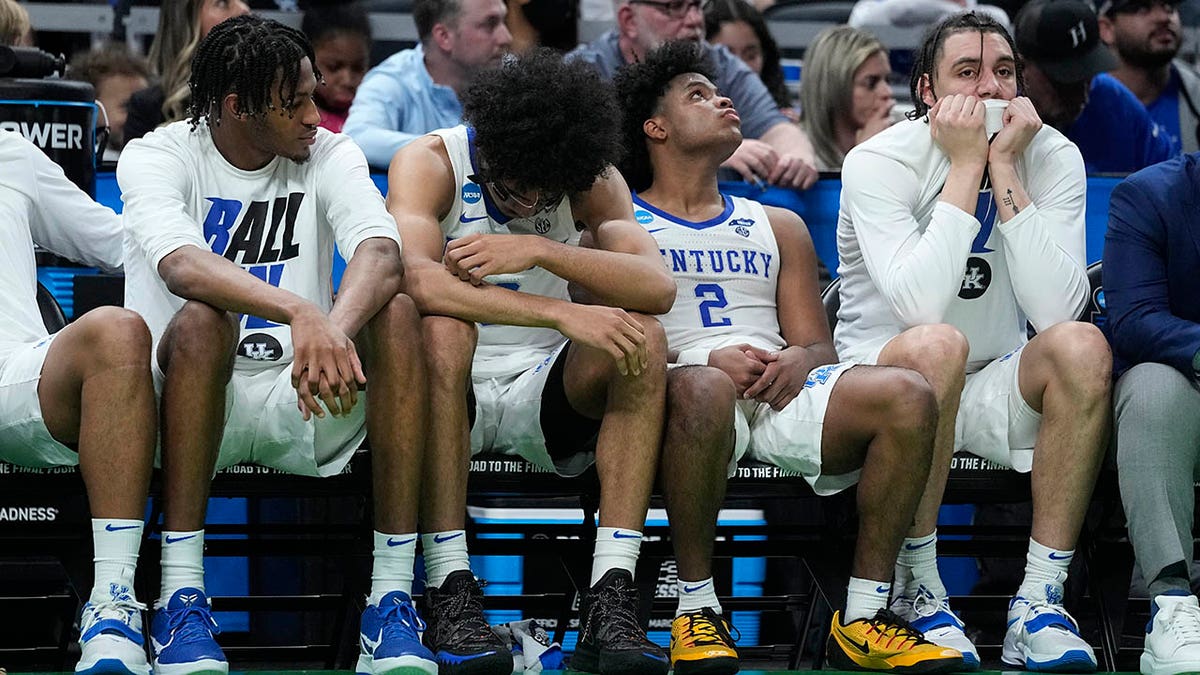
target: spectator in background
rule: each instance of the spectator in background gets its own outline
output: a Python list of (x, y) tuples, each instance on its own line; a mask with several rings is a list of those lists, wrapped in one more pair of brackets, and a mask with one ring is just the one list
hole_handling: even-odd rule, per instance
[(819, 169), (840, 171), (844, 157), (850, 149), (891, 125), (891, 111), (895, 103), (888, 80), (891, 70), (886, 49), (880, 41), (869, 33), (849, 26), (834, 26), (821, 32), (806, 52), (800, 95), (801, 107), (801, 123), (815, 147)]
[(307, 35), (313, 46), (317, 66), (324, 78), (316, 93), (315, 99), (322, 118), (320, 126), (336, 133), (342, 131), (351, 104), (369, 66), (370, 60), (371, 35), (368, 15), (357, 1), (343, 4), (317, 5), (306, 10), (302, 23), (302, 31)]
[(798, 121), (798, 112), (785, 83), (778, 47), (761, 14), (754, 7), (743, 0), (714, 0), (706, 5), (704, 14), (705, 22), (705, 37), (709, 43), (723, 45), (750, 67), (760, 78), (783, 113), (793, 121)]
[(1081, 0), (1034, 0), (1022, 9), (1015, 19), (1015, 41), (1024, 60), (1026, 91), (1043, 121), (1060, 131), (1078, 146), (1088, 172), (1110, 172), (1129, 173), (1169, 158), (1172, 153), (1166, 134), (1161, 133), (1145, 108), (1129, 90), (1106, 72), (1120, 65), (1112, 52), (1100, 40), (1096, 13), (1091, 5)]
[(115, 160), (124, 144), (124, 128), (128, 110), (128, 104), (133, 93), (146, 88), (149, 84), (149, 67), (144, 59), (131, 53), (124, 45), (113, 43), (99, 49), (77, 54), (71, 61), (68, 71), (69, 78), (88, 82), (94, 87), (96, 99), (101, 107), (102, 114), (97, 123), (107, 124), (109, 135), (104, 160)]
[(967, 11), (973, 11), (990, 17), (1006, 28), (1009, 28), (1009, 16), (1003, 9), (989, 4), (978, 4), (976, 0), (858, 0), (854, 6), (847, 24), (856, 27), (883, 26), (910, 27), (919, 27), (934, 23), (952, 15)]
[(1134, 93), (1147, 109), (1152, 119), (1168, 137), (1171, 144), (1172, 155), (1200, 150), (1196, 128), (1200, 120), (1200, 77), (1190, 64), (1176, 58), (1181, 45), (1181, 24), (1178, 8), (1179, 0), (1109, 0), (1100, 7), (1099, 27), (1101, 39), (1116, 51), (1121, 65), (1111, 74)]
[(575, 48), (578, 44), (578, 28), (579, 4), (578, 0), (509, 0), (507, 4), (507, 12), (505, 23), (512, 37), (512, 51), (518, 54), (525, 54), (535, 47), (540, 46), (546, 47), (565, 53)]
[(611, 79), (620, 67), (643, 59), (647, 53), (668, 41), (687, 40), (702, 43), (716, 68), (718, 90), (732, 100), (739, 113), (744, 141), (722, 167), (733, 170), (745, 180), (805, 190), (817, 181), (817, 173), (812, 145), (802, 131), (783, 114), (758, 76), (744, 63), (724, 47), (704, 42), (704, 19), (700, 0), (617, 0), (616, 14), (617, 27), (571, 53), (568, 58), (582, 59), (591, 65), (606, 79)]
[(34, 46), (31, 23), (27, 12), (24, 7), (14, 0), (0, 0), (0, 45), (13, 46)]
[(370, 165), (375, 168), (387, 168), (394, 154), (407, 143), (433, 130), (455, 126), (461, 123), (462, 109), (459, 96), (476, 73), (497, 62), (510, 48), (511, 36), (505, 24), (506, 9), (502, 0), (415, 0), (412, 12), (420, 41), (416, 47), (396, 53), (368, 72), (359, 89), (344, 128), (364, 152)]
[(152, 74), (160, 79), (157, 83), (132, 95), (128, 107), (128, 115), (123, 132), (126, 141), (141, 137), (163, 124), (184, 119), (190, 98), (189, 80), (191, 73), (191, 60), (196, 47), (214, 26), (231, 17), (249, 13), (250, 9), (244, 0), (163, 0), (160, 11), (158, 28), (150, 48), (149, 58)]

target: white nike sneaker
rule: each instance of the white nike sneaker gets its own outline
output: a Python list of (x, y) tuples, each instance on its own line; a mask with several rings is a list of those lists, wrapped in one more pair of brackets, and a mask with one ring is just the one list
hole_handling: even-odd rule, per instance
[(1008, 626), (1002, 650), (1002, 661), (1006, 664), (1018, 666), (1030, 671), (1072, 673), (1089, 673), (1096, 671), (1097, 663), (1092, 647), (1079, 636), (1077, 623), (1066, 611), (1061, 604), (1038, 600), (1032, 600), (1017, 596), (1011, 600), (1008, 612)]
[(899, 595), (892, 600), (889, 609), (924, 634), (925, 640), (941, 647), (947, 647), (957, 650), (962, 653), (964, 670), (978, 670), (980, 662), (977, 648), (965, 633), (965, 626), (959, 617), (951, 610), (947, 598), (939, 598), (923, 584), (919, 584), (913, 595), (905, 594)]
[(1152, 601), (1152, 617), (1147, 626), (1144, 651), (1140, 661), (1141, 672), (1147, 675), (1171, 675), (1200, 672), (1200, 604), (1194, 595), (1169, 595), (1156, 596)]
[(107, 674), (128, 675), (149, 675), (151, 671), (146, 655), (141, 612), (147, 608), (134, 600), (127, 587), (112, 584), (112, 599), (103, 602), (87, 603), (83, 608), (81, 620), (81, 657), (75, 669), (76, 674), (95, 675)]

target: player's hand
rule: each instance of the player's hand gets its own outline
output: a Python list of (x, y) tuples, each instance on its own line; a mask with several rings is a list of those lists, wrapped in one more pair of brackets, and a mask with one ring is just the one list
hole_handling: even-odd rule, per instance
[(981, 165), (987, 161), (989, 149), (985, 128), (985, 106), (981, 100), (973, 96), (954, 94), (938, 100), (929, 112), (931, 135), (954, 164), (975, 162)]
[(291, 382), (298, 395), (297, 405), (306, 421), (313, 415), (324, 418), (321, 401), (334, 417), (347, 415), (356, 404), (359, 386), (367, 382), (353, 341), (315, 307), (293, 318), (291, 325), (294, 354)]
[(570, 304), (556, 323), (556, 328), (573, 341), (605, 352), (612, 357), (620, 374), (638, 376), (648, 368), (648, 356), (644, 331), (641, 325), (622, 309), (598, 305), (584, 305)]
[(479, 286), (488, 275), (523, 272), (537, 265), (540, 253), (547, 240), (526, 235), (505, 235), (491, 234), (487, 235), (476, 233), (449, 242), (443, 256), (443, 263), (448, 270), (463, 280)]
[(800, 347), (789, 347), (781, 351), (771, 353), (773, 357), (755, 383), (744, 391), (744, 398), (766, 403), (774, 410), (779, 411), (786, 407), (802, 389), (807, 379), (808, 374), (817, 364), (812, 363), (806, 350)]
[(1027, 97), (1017, 97), (1011, 100), (1004, 112), (1002, 128), (992, 141), (989, 150), (988, 161), (999, 164), (1012, 164), (1024, 151), (1041, 128), (1043, 123), (1032, 103)]
[(779, 156), (774, 168), (765, 178), (770, 184), (786, 188), (803, 190), (812, 186), (819, 177), (817, 168), (807, 159), (800, 155), (792, 154), (785, 154)]
[(771, 174), (779, 160), (779, 156), (773, 148), (765, 142), (755, 139), (743, 139), (739, 147), (720, 167), (736, 170), (746, 182), (754, 182), (764, 180)]
[(758, 381), (761, 375), (767, 367), (768, 363), (775, 360), (773, 353), (747, 344), (738, 344), (711, 351), (709, 354), (708, 365), (719, 369), (727, 374), (732, 380), (735, 386), (738, 397), (742, 397), (748, 388)]

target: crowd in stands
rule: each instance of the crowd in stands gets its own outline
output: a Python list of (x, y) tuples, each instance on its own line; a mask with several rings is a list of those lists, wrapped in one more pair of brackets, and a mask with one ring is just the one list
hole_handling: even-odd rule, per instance
[[(1179, 57), (1182, 24), (1175, 0), (1030, 0), (1012, 13), (968, 0), (860, 0), (848, 24), (823, 29), (805, 52), (798, 98), (785, 86), (779, 52), (758, 9), (739, 0), (615, 0), (613, 29), (576, 45), (573, 6), (556, 0), (414, 0), (418, 44), (372, 66), (369, 17), (358, 3), (306, 4), (301, 30), (256, 16), (242, 0), (165, 0), (147, 59), (113, 45), (73, 57), (67, 76), (92, 83), (117, 161), (123, 216), (93, 202), (23, 136), (0, 130), (0, 374), (0, 460), (36, 466), (80, 465), (93, 517), (95, 583), (82, 610), (79, 672), (176, 675), (229, 671), (204, 585), (205, 506), (214, 469), (247, 461), (310, 477), (338, 474), (370, 433), (374, 507), (373, 561), (357, 673), (510, 673), (512, 655), (488, 625), (466, 547), (466, 477), (473, 452), (511, 453), (566, 477), (596, 467), (600, 485), (599, 528), (572, 667), (597, 674), (736, 673), (740, 659), (712, 574), (712, 542), (730, 468), (746, 457), (799, 473), (820, 496), (855, 487), (858, 529), (844, 605), (834, 613), (825, 647), (831, 664), (842, 669), (925, 674), (979, 669), (981, 658), (937, 570), (937, 519), (953, 454), (964, 450), (1030, 476), (1033, 512), (1024, 573), (1008, 604), (1002, 663), (1035, 672), (1094, 672), (1098, 659), (1065, 606), (1064, 587), (1101, 463), (1114, 455), (1132, 544), (1153, 601), (1140, 668), (1153, 675), (1200, 671), (1200, 603), (1190, 589), (1195, 476), (1200, 472), (1200, 224), (1194, 204), (1200, 200), (1200, 74)], [(721, 193), (719, 178), (804, 191), (825, 171), (841, 172), (838, 241), (840, 309), (831, 327), (821, 301), (814, 244), (798, 214)], [(92, 310), (50, 337), (39, 320), (32, 244), (126, 275), (125, 307)], [(667, 649), (646, 638), (633, 577), (655, 476), (665, 499), (679, 571), (678, 606)], [(1087, 172), (1133, 173), (1114, 190), (1103, 260), (1108, 332), (1078, 318), (1091, 295), (1084, 250)], [(133, 589), (147, 492), (157, 455), (165, 498), (160, 590), (147, 627)], [(914, 53), (906, 101), (897, 101), (889, 53), (870, 26), (932, 24)], [(0, 0), (0, 42), (35, 45), (36, 31), (19, 2)], [(418, 544), (427, 570), (421, 605), (412, 602)], [(348, 263), (335, 296), (330, 282), (335, 245)], [(370, 169), (388, 171), (386, 198), (371, 179)]]

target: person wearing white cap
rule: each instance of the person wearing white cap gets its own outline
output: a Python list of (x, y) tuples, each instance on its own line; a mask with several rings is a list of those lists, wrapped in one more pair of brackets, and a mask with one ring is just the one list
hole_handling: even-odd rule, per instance
[(1171, 157), (1170, 143), (1138, 99), (1123, 85), (1107, 73), (1121, 64), (1100, 38), (1096, 13), (1090, 4), (1081, 0), (1033, 0), (1017, 14), (1014, 29), (1015, 42), (1024, 60), (1025, 91), (1045, 123), (1060, 131), (1079, 147), (1088, 172), (1129, 173)]

